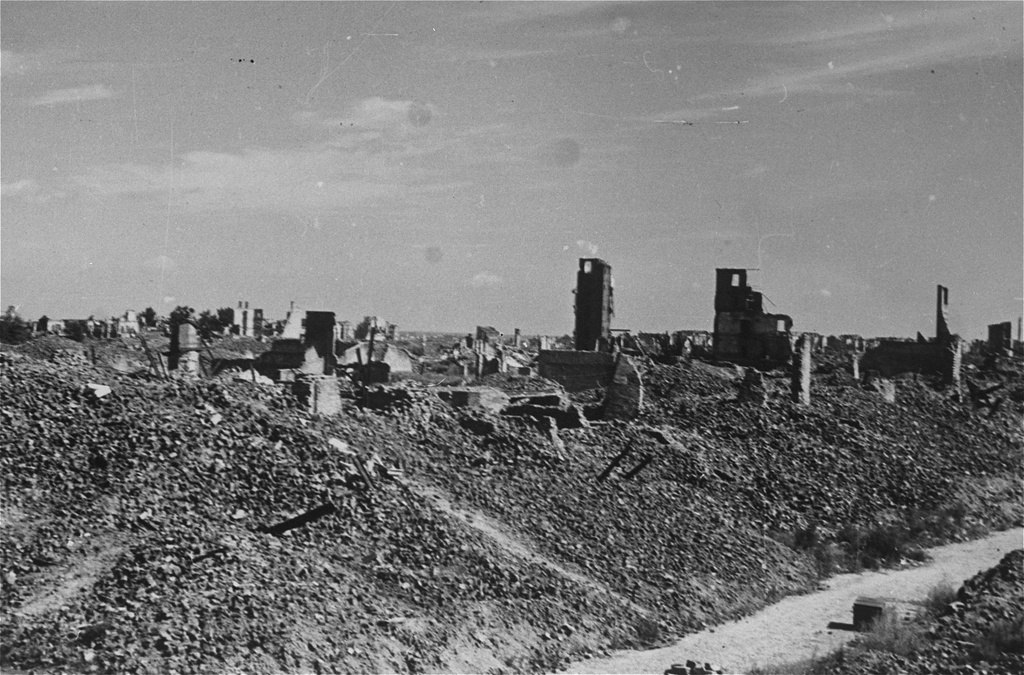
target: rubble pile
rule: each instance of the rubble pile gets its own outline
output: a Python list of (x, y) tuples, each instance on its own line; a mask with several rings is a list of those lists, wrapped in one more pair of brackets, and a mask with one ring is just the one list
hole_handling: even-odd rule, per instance
[(283, 387), (230, 380), (166, 380), (83, 365), (50, 363), (7, 352), (0, 354), (0, 469), (4, 476), (0, 660), (4, 667), (103, 672), (242, 670), (249, 672), (410, 672), (454, 670), (543, 671), (602, 649), (659, 644), (675, 635), (749, 613), (785, 595), (814, 588), (820, 572), (810, 554), (780, 542), (779, 533), (814, 526), (827, 538), (844, 525), (908, 518), (911, 508), (928, 509), (960, 500), (979, 526), (1020, 517), (1003, 503), (1020, 503), (1021, 439), (1011, 425), (918, 387), (901, 386), (896, 404), (886, 403), (841, 372), (816, 378), (810, 407), (790, 404), (787, 377), (765, 376), (763, 406), (737, 401), (738, 370), (701, 364), (645, 365), (645, 408), (635, 422), (588, 421), (554, 383), (509, 376), (489, 382), (505, 388), (503, 409), (411, 380), (366, 389), (343, 384), (343, 410), (334, 417), (311, 416)]
[(905, 655), (878, 650), (848, 649), (828, 661), (829, 672), (845, 675), (900, 673), (915, 675), (938, 673), (962, 674), (982, 672), (997, 675), (1024, 672), (1024, 606), (1020, 603), (1024, 593), (1024, 550), (1020, 549), (1008, 553), (998, 565), (967, 580), (957, 593), (957, 600), (949, 604), (939, 617), (925, 622), (924, 645)]
[[(566, 631), (585, 633), (580, 616), (603, 641), (615, 638), (614, 620), (627, 622), (638, 612), (539, 565), (506, 554), (485, 537), (466, 528), (398, 480), (390, 440), (400, 444), (392, 416), (351, 409), (352, 418), (329, 428), (337, 441), (273, 387), (217, 381), (167, 382), (105, 374), (112, 392), (98, 399), (85, 384), (96, 372), (79, 373), (4, 354), (2, 381), (4, 506), (2, 660), (6, 667), (41, 667), (87, 672), (199, 671), (203, 666), (259, 672), (310, 671), (355, 672), (445, 670), (442, 655), (462, 624), (473, 625), (475, 608), (501, 607), (502, 623), (489, 627), (497, 636), (517, 622), (534, 628), (537, 647), (509, 646), (510, 658), (543, 658), (544, 643), (569, 641)], [(273, 537), (274, 526), (328, 504), (318, 520)], [(365, 464), (383, 471), (353, 471), (355, 462)]]

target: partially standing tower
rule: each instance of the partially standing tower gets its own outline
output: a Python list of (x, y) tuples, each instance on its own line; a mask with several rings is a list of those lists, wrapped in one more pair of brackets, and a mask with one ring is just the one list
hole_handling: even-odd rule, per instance
[(594, 258), (580, 258), (575, 301), (575, 349), (581, 351), (611, 351), (610, 328), (611, 317), (614, 312), (611, 267), (602, 260)]

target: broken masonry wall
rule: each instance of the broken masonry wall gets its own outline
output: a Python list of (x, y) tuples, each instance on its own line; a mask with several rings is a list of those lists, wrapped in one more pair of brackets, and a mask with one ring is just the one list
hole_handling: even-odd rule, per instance
[(992, 324), (988, 326), (988, 335), (987, 346), (993, 352), (1001, 354), (1011, 350), (1013, 346), (1012, 331), (1012, 323), (1008, 321), (996, 324)]
[(337, 365), (337, 359), (335, 355), (335, 313), (330, 311), (307, 311), (305, 318), (305, 330), (304, 345), (315, 350), (317, 357), (322, 360), (322, 374), (329, 375), (333, 373)]
[(621, 353), (617, 355), (611, 380), (608, 385), (602, 413), (602, 418), (606, 420), (616, 419), (621, 420), (632, 420), (638, 416), (643, 406), (644, 392), (642, 379), (634, 363), (630, 357)]
[(779, 364), (788, 361), (792, 353), (790, 332), (793, 324), (791, 317), (779, 314), (753, 314), (745, 312), (718, 312), (715, 317), (715, 330), (713, 336), (713, 353), (715, 358), (738, 363), (742, 365), (758, 365)]
[(883, 377), (891, 377), (898, 374), (915, 372), (925, 374), (945, 374), (953, 364), (946, 344), (936, 342), (924, 343), (882, 340), (878, 346), (866, 350), (860, 360), (860, 369), (864, 374), (874, 370)]
[(610, 338), (610, 321), (614, 312), (611, 267), (602, 260), (594, 258), (586, 259), (580, 258), (577, 276), (575, 307), (575, 349), (579, 351), (609, 351), (611, 343)]
[(747, 284), (747, 270), (732, 268), (718, 268), (716, 275), (715, 312), (749, 312), (759, 314), (763, 312), (761, 293), (754, 291)]
[(298, 374), (292, 385), (292, 391), (307, 408), (310, 413), (328, 416), (340, 414), (342, 407), (342, 401), (337, 379), (332, 376), (324, 375)]
[(538, 360), (538, 370), (540, 376), (557, 382), (569, 392), (578, 392), (596, 388), (604, 388), (610, 383), (615, 372), (616, 362), (614, 355), (605, 352), (552, 350), (539, 351)]
[(763, 295), (747, 286), (747, 270), (735, 268), (718, 268), (716, 272), (715, 315), (712, 345), (713, 357), (743, 365), (763, 366), (780, 364), (789, 360), (792, 350), (790, 335), (793, 320), (787, 315), (763, 313)]
[(414, 371), (412, 358), (410, 354), (404, 350), (388, 345), (382, 360), (390, 367), (390, 372), (404, 372), (408, 373)]

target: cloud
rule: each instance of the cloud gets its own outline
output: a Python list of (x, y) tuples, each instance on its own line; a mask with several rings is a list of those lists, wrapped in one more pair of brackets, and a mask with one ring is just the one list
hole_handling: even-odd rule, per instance
[(186, 153), (174, 167), (133, 164), (115, 164), (93, 167), (75, 179), (78, 184), (95, 195), (152, 194), (174, 194), (181, 205), (191, 210), (230, 209), (285, 211), (343, 208), (399, 193), (406, 179), (418, 176), (414, 171), (403, 177), (402, 169), (383, 162), (373, 163), (331, 147), (313, 147), (297, 150), (246, 150), (239, 154), (198, 151)]
[[(749, 47), (784, 48), (787, 55), (812, 66), (778, 68), (776, 72), (753, 78), (739, 86), (694, 97), (691, 102), (708, 99), (791, 95), (798, 92), (864, 93), (863, 89), (855, 83), (866, 78), (901, 72), (945, 62), (989, 57), (1002, 53), (1019, 53), (1019, 46), (1010, 39), (999, 39), (1006, 34), (996, 30), (1002, 12), (1008, 15), (1003, 19), (1019, 23), (1019, 12), (1008, 11), (1010, 6), (984, 5), (979, 9), (976, 3), (950, 3), (928, 7), (923, 10), (911, 9), (894, 16), (879, 12), (845, 19), (840, 26), (811, 26), (781, 35), (767, 35), (768, 31), (742, 39)], [(900, 93), (873, 89), (871, 93)], [(818, 14), (810, 13), (807, 18), (812, 19)], [(974, 20), (981, 13), (983, 21)]]
[(391, 100), (380, 97), (370, 97), (358, 101), (340, 114), (328, 114), (316, 111), (302, 111), (293, 115), (293, 120), (299, 124), (356, 133), (369, 131), (384, 132), (409, 132), (429, 125), (437, 112), (434, 106), (418, 100)]
[(575, 242), (578, 249), (587, 254), (588, 257), (596, 257), (598, 253), (598, 246), (590, 241), (580, 239)]
[(502, 284), (503, 280), (501, 277), (489, 272), (480, 272), (473, 277), (470, 282), (472, 286), (480, 288), (497, 286)]
[(38, 191), (39, 187), (37, 182), (33, 179), (22, 179), (11, 183), (6, 183), (0, 184), (0, 194), (6, 197), (10, 197), (32, 193)]
[(109, 99), (115, 96), (114, 92), (104, 85), (93, 85), (92, 86), (64, 89), (52, 90), (40, 96), (28, 100), (27, 104), (31, 106), (51, 106), (85, 101)]
[[(95, 198), (125, 195), (171, 203), (175, 209), (209, 212), (230, 209), (304, 216), (304, 222), (323, 214), (366, 205), (386, 199), (393, 213), (422, 208), (424, 200), (450, 199), (473, 184), (477, 165), (506, 165), (515, 158), (493, 139), (495, 126), (441, 132), (433, 130), (436, 110), (429, 104), (372, 97), (354, 103), (341, 116), (306, 110), (292, 116), (295, 123), (314, 128), (338, 128), (329, 138), (293, 148), (250, 148), (237, 153), (194, 151), (175, 157), (173, 165), (130, 162), (100, 164), (88, 167), (72, 179), (75, 186)], [(460, 175), (452, 167), (462, 167)]]
[(22, 199), (30, 203), (41, 204), (55, 198), (64, 197), (63, 193), (47, 189), (40, 185), (35, 179), (28, 178), (6, 183), (0, 184), (0, 195), (9, 199), (13, 198)]

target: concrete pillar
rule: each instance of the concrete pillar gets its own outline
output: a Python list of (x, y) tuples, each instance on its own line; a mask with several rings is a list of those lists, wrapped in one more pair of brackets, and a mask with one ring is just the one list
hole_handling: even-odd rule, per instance
[(948, 342), (946, 346), (946, 350), (944, 368), (944, 379), (946, 383), (958, 387), (960, 387), (963, 346), (963, 340), (957, 336), (953, 336)]
[(756, 406), (765, 406), (767, 402), (767, 393), (765, 387), (763, 373), (754, 368), (747, 368), (739, 385), (739, 390), (738, 401), (746, 403), (750, 403)]
[(860, 361), (862, 354), (859, 352), (855, 351), (851, 353), (852, 373), (855, 380), (860, 380)]
[(191, 376), (198, 375), (200, 370), (199, 359), (199, 350), (202, 345), (195, 327), (189, 323), (183, 323), (173, 327), (171, 333), (172, 337), (169, 354), (169, 370), (178, 370), (183, 374)]
[(803, 405), (810, 405), (811, 367), (811, 341), (810, 336), (803, 334), (797, 339), (794, 350), (791, 377), (791, 395), (794, 402)]

